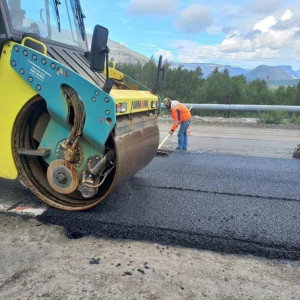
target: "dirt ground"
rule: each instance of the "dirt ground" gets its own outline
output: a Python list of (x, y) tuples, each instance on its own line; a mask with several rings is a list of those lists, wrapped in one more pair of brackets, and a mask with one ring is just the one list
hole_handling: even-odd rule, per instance
[[(179, 247), (170, 247), (163, 245), (124, 240), (108, 240), (89, 237), (71, 240), (65, 236), (63, 228), (56, 226), (46, 226), (33, 219), (27, 219), (5, 214), (0, 215), (0, 299), (173, 299), (231, 299), (300, 299), (300, 261), (273, 261), (250, 256), (235, 256)], [(231, 153), (226, 147), (215, 149), (215, 145), (208, 142), (223, 139), (224, 144), (227, 140), (234, 141), (236, 145), (246, 137), (243, 129), (239, 136), (209, 136), (209, 124), (200, 122), (197, 126), (195, 121), (192, 128), (195, 141), (191, 147), (196, 147), (196, 134), (204, 145), (205, 137), (207, 145), (201, 149), (207, 151)], [(300, 131), (290, 129), (280, 134), (294, 145)], [(267, 129), (254, 126), (244, 126), (236, 125), (248, 131), (252, 128), (252, 136), (263, 136), (262, 131)], [(248, 155), (254, 155), (244, 143), (239, 149)], [(274, 143), (271, 132), (267, 132), (264, 139)], [(165, 145), (170, 148), (175, 145), (176, 139), (170, 139)], [(281, 151), (281, 156), (290, 157), (289, 148)], [(268, 148), (265, 152), (271, 155), (273, 143), (269, 148), (264, 143), (262, 148)], [(167, 132), (169, 123), (163, 124), (163, 132)], [(249, 137), (248, 141), (254, 141), (257, 146), (257, 139)], [(232, 127), (232, 123), (218, 128)], [(213, 132), (223, 132), (210, 128)], [(275, 128), (275, 130), (284, 130), (284, 128)], [(202, 129), (207, 125), (207, 131)], [(283, 148), (287, 141), (281, 144)], [(273, 136), (278, 136), (275, 131)]]

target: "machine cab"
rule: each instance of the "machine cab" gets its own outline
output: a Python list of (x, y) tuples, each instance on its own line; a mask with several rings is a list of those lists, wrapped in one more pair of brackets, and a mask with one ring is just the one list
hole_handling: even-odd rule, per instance
[(62, 1), (54, 0), (0, 0), (0, 47), (1, 49), (5, 40), (12, 40), (17, 42), (21, 42), (23, 34), (32, 35), (37, 39), (41, 39), (46, 44), (62, 44), (69, 47), (77, 48), (83, 51), (87, 51), (88, 47), (83, 19), (84, 17), (79, 0), (73, 0)]

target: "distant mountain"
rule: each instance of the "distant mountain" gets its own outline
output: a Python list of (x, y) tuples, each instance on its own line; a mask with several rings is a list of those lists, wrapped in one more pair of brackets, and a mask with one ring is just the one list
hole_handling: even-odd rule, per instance
[(260, 65), (246, 74), (246, 78), (248, 81), (252, 81), (256, 79), (262, 79), (268, 81), (289, 80), (297, 79), (296, 78), (292, 76), (289, 72), (279, 67), (275, 67), (263, 65)]
[[(108, 46), (110, 50), (109, 55), (109, 59), (112, 60), (117, 63), (124, 63), (131, 64), (135, 65), (139, 63), (143, 65), (148, 62), (149, 62), (149, 58), (141, 54), (130, 49), (124, 45), (121, 44), (113, 41), (109, 39), (108, 42)], [(92, 35), (87, 35), (88, 44), (90, 49), (92, 39)]]
[[(248, 82), (256, 79), (265, 80), (272, 85), (296, 85), (300, 80), (300, 70), (293, 70), (291, 66), (287, 65), (271, 66), (261, 65), (253, 69), (249, 69), (227, 65), (211, 63), (182, 63), (172, 62), (170, 67), (175, 68), (180, 66), (185, 69), (194, 70), (198, 67), (200, 67), (203, 73), (203, 78), (207, 78), (217, 67), (220, 73), (227, 69), (230, 76), (244, 75)], [(108, 40), (108, 45), (110, 49), (109, 57), (117, 63), (140, 64), (144, 65), (145, 63), (149, 62), (149, 58), (137, 52), (132, 50), (125, 46), (112, 40)], [(90, 47), (92, 36), (88, 34), (88, 42)]]
[(276, 66), (279, 68), (290, 74), (294, 79), (300, 79), (300, 70), (298, 71), (294, 71), (291, 66), (287, 65), (283, 65), (281, 66)]
[(198, 67), (200, 67), (203, 73), (203, 78), (207, 78), (217, 67), (219, 71), (219, 72), (223, 72), (226, 68), (228, 71), (230, 76), (245, 75), (248, 71), (249, 70), (238, 67), (233, 67), (229, 65), (225, 65), (210, 63), (174, 63), (174, 62), (170, 65), (175, 68), (181, 66), (186, 69), (190, 70), (194, 70)]
[(296, 85), (300, 80), (300, 71), (294, 71), (291, 66), (282, 65), (280, 66), (271, 66), (261, 65), (253, 69), (248, 69), (237, 67), (233, 67), (229, 65), (216, 64), (212, 63), (172, 63), (171, 65), (175, 68), (181, 66), (186, 69), (190, 70), (194, 70), (198, 67), (200, 67), (203, 73), (203, 78), (207, 78), (214, 70), (216, 68), (218, 68), (219, 72), (223, 72), (226, 68), (228, 71), (230, 76), (244, 75), (247, 81), (252, 81), (256, 79), (265, 80), (274, 85)]
[(108, 40), (108, 45), (110, 49), (109, 57), (115, 61), (117, 63), (124, 63), (131, 64), (135, 65), (139, 63), (143, 65), (148, 62), (149, 62), (149, 58), (139, 53), (134, 51), (119, 43), (115, 42), (111, 40)]

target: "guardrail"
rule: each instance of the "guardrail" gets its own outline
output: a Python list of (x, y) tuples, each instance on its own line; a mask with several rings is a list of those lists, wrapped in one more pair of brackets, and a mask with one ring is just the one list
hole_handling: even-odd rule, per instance
[[(277, 111), (296, 112), (300, 112), (300, 106), (292, 106), (270, 105), (251, 105), (229, 104), (208, 104), (188, 103), (182, 103), (189, 108), (192, 107), (196, 109), (207, 110), (211, 110), (232, 111)], [(164, 105), (161, 106), (164, 108)]]
[[(215, 110), (226, 111), (227, 113), (227, 119), (229, 116), (230, 111), (281, 111), (299, 113), (300, 111), (300, 106), (291, 106), (269, 105), (251, 105), (229, 104), (208, 104), (188, 103), (182, 103), (189, 108), (193, 107), (192, 108), (204, 110)], [(294, 151), (293, 155), (293, 159), (294, 158), (300, 159), (300, 144), (298, 144)], [(162, 103), (162, 107), (164, 108), (164, 106)]]

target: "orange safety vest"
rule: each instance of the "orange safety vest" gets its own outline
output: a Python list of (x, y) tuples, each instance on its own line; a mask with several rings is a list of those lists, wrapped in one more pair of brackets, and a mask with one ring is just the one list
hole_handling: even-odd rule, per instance
[(173, 125), (172, 126), (171, 131), (175, 131), (179, 124), (180, 124), (191, 119), (191, 114), (187, 107), (181, 103), (176, 104), (171, 110), (171, 116), (174, 121)]

